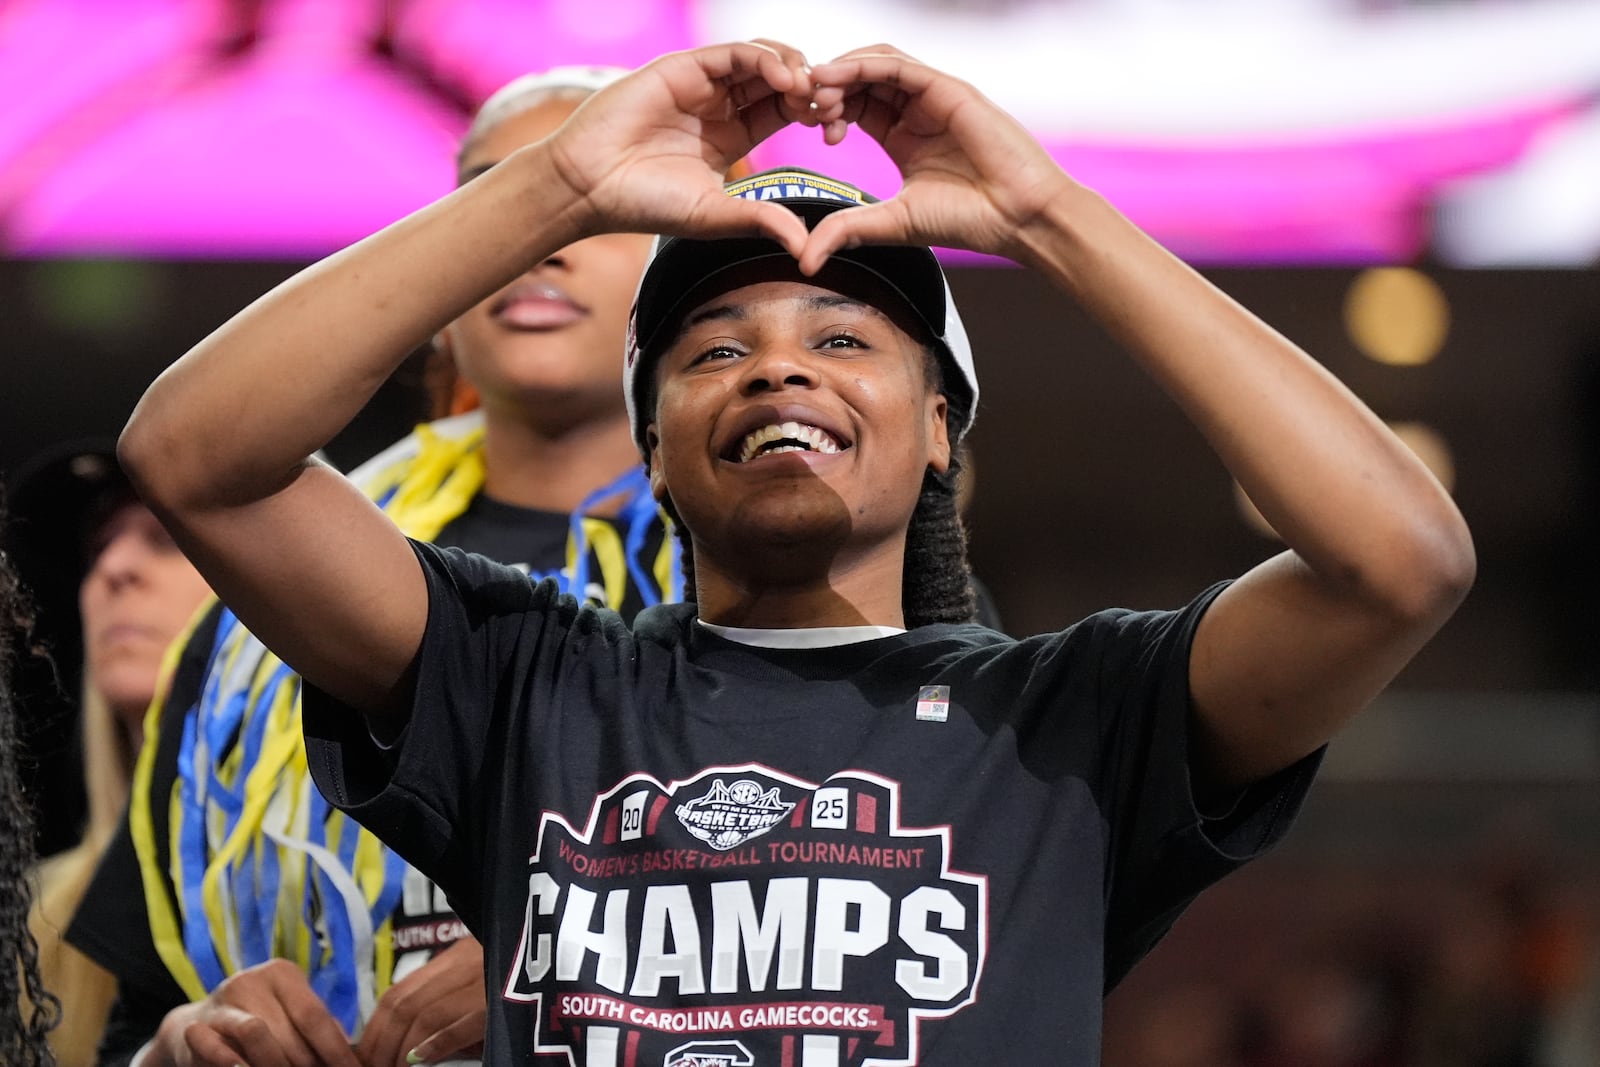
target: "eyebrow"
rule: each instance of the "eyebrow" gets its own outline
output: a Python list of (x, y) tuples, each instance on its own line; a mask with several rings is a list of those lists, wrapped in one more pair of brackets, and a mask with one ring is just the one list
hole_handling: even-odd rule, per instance
[[(887, 317), (881, 310), (861, 300), (838, 294), (819, 294), (804, 298), (804, 305), (809, 311), (830, 310), (840, 308), (857, 309), (882, 317)], [(685, 330), (709, 321), (743, 321), (748, 317), (745, 304), (730, 302), (705, 308), (686, 318), (682, 329)]]

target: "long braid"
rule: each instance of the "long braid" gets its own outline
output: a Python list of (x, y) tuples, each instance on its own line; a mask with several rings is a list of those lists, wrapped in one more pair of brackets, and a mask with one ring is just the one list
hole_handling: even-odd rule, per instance
[(679, 565), (684, 587), (681, 592), (681, 600), (686, 603), (697, 603), (697, 596), (692, 539), (688, 529), (672, 514), (669, 501), (666, 506), (669, 514), (673, 515), (672, 522), (673, 531), (679, 542), (680, 552)]
[(937, 623), (962, 623), (974, 621), (976, 601), (967, 555), (966, 532), (958, 511), (955, 487), (960, 464), (953, 456), (950, 468), (943, 476), (930, 469), (925, 473), (921, 492), (907, 531), (902, 587), (902, 609), (907, 629)]
[[(925, 471), (919, 497), (908, 526), (902, 578), (902, 610), (907, 629), (930, 624), (972, 622), (976, 615), (976, 599), (967, 552), (966, 531), (960, 516), (957, 491), (962, 469), (961, 448), (953, 446), (948, 468), (941, 474), (930, 468)], [(967, 411), (958, 409), (958, 400), (944, 385), (944, 365), (932, 346), (924, 344), (924, 378), (929, 389), (947, 397), (946, 428), (954, 442), (954, 427), (967, 424)]]
[(31, 613), (24, 593), (8, 558), (0, 551), (0, 945), (5, 946), (0, 959), (0, 1063), (17, 1067), (50, 1067), (56, 1061), (44, 1037), (60, 1020), (60, 1002), (42, 986), (36, 942), (28, 926), (31, 895), (28, 878), (33, 852), (32, 821), (22, 795), (15, 760), (17, 742), (15, 726), (16, 709), (10, 684), (13, 648), (25, 642), (31, 632)]

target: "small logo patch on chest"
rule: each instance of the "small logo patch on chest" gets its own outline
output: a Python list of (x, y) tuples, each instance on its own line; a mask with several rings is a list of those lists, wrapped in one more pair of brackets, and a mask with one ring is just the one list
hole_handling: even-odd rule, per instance
[(948, 719), (950, 704), (950, 687), (946, 685), (929, 685), (920, 688), (916, 704), (915, 713), (916, 719), (922, 721), (943, 722)]

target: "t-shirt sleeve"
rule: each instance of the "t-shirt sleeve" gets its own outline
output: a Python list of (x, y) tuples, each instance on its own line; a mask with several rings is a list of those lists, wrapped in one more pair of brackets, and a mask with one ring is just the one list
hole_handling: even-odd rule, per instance
[[(143, 1005), (170, 1008), (186, 1003), (186, 998), (163, 961), (154, 943), (141, 866), (127, 810), (103, 855), (66, 932), (66, 940), (117, 978), (121, 991), (136, 990)], [(217, 605), (190, 635), (162, 701), (150, 785), (151, 838), (163, 885), (176, 897), (169, 876), (169, 801), (176, 778), (185, 718), (199, 694), (222, 609)]]
[(1221, 815), (1202, 814), (1191, 784), (1189, 743), (1192, 715), (1188, 681), (1190, 647), (1201, 619), (1224, 585), (1212, 587), (1181, 612), (1117, 612), (1098, 617), (1101, 760), (1098, 799), (1108, 827), (1106, 989), (1112, 988), (1155, 944), (1200, 891), (1280, 841), (1298, 811), (1321, 759), (1321, 750), (1239, 793)]
[(521, 572), (477, 555), (412, 541), (428, 583), (429, 617), (418, 656), (409, 718), (397, 737), (385, 744), (374, 738), (361, 714), (307, 683), (303, 690), (302, 718), (310, 773), (327, 800), (351, 814), (412, 865), (442, 887), (470, 929), (480, 929), (474, 911), (476, 871), (470, 857), (485, 855), (483, 804), (497, 794), (504, 763), (488, 756), (505, 748), (508, 723), (539, 697), (540, 662), (559, 654), (559, 640), (579, 612), (576, 600), (559, 594), (553, 581), (533, 583)]

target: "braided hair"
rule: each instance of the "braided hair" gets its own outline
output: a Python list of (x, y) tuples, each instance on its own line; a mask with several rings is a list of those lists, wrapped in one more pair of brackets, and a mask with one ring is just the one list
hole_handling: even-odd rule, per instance
[(49, 1067), (56, 1062), (44, 1037), (60, 1020), (60, 1002), (44, 988), (40, 976), (37, 944), (28, 926), (31, 895), (28, 878), (33, 852), (31, 817), (23, 798), (15, 758), (17, 743), (15, 717), (18, 713), (10, 683), (13, 650), (28, 641), (32, 631), (32, 615), (26, 595), (8, 557), (0, 550), (0, 958), (0, 1062), (12, 1067)]
[[(962, 466), (958, 449), (953, 451), (947, 471), (925, 470), (917, 503), (908, 525), (902, 577), (902, 611), (907, 629), (931, 624), (972, 622), (976, 616), (976, 598), (967, 551), (966, 531), (957, 505), (957, 489)], [(694, 559), (690, 535), (667, 500), (664, 504), (680, 546), (680, 565), (684, 586), (682, 600), (695, 602)], [(929, 389), (949, 396), (944, 387), (942, 363), (931, 346), (924, 345), (924, 373)], [(965, 423), (964, 415), (951, 400), (946, 413), (947, 430)], [(652, 384), (648, 401), (653, 407), (655, 390)]]

